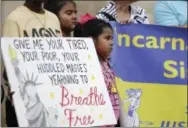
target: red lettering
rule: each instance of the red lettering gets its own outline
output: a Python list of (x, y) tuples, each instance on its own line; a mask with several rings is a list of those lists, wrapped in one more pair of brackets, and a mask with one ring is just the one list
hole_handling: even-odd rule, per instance
[(83, 100), (83, 104), (89, 105), (88, 100), (88, 98), (86, 96)]
[(70, 105), (72, 105), (74, 101), (74, 98), (72, 94), (71, 96), (71, 100)]
[(88, 122), (89, 124), (93, 124), (94, 122), (94, 120), (92, 120), (91, 116), (88, 116)]
[(83, 100), (82, 97), (78, 97), (78, 105), (81, 104), (83, 104)]
[(72, 115), (73, 111), (76, 111), (76, 109), (72, 110), (73, 109), (66, 109), (65, 108), (64, 113), (66, 116), (68, 111), (68, 114), (69, 126), (72, 127), (72, 123), (73, 119), (74, 119)]
[(100, 100), (99, 100), (100, 102), (101, 100), (100, 105), (105, 105), (106, 103), (102, 94), (100, 94)]
[[(95, 95), (95, 101), (99, 101), (100, 102), (99, 97), (98, 95)], [(94, 94), (97, 93), (97, 88), (95, 86), (94, 90)], [(100, 104), (100, 103), (99, 103), (99, 104)]]
[[(62, 107), (69, 105), (68, 91), (64, 86), (61, 86), (62, 90), (62, 100), (60, 104)], [(65, 100), (66, 100), (66, 101), (65, 102)]]
[(73, 112), (77, 110), (76, 109), (72, 110), (74, 109), (65, 109), (64, 112), (65, 116), (68, 116), (69, 123), (69, 127), (72, 127), (73, 123), (74, 125), (75, 126), (80, 125), (85, 126), (90, 125), (94, 123), (94, 120), (90, 117), (92, 116), (85, 116), (81, 117), (77, 116), (73, 117)]
[(97, 95), (96, 96), (97, 92), (97, 87), (94, 88), (94, 93), (92, 90), (93, 88), (90, 88), (90, 92), (93, 92), (95, 100), (96, 103), (99, 103), (97, 104), (96, 105), (100, 104), (98, 105), (105, 105), (104, 97), (103, 94)]
[[(94, 102), (94, 103), (92, 102), (94, 100), (94, 101), (97, 101), (95, 100), (95, 95), (93, 91), (93, 88), (92, 87), (90, 88), (90, 94), (88, 96), (91, 99), (88, 105), (97, 105), (98, 106), (98, 104)], [(94, 96), (94, 97), (93, 97)], [(94, 99), (93, 98), (94, 98)], [(93, 99), (93, 100), (92, 99)], [(95, 103), (95, 104), (94, 104)]]
[(91, 87), (90, 90), (90, 91), (88, 95), (84, 97), (80, 96), (76, 96), (73, 94), (69, 94), (69, 92), (64, 86), (60, 86), (62, 87), (62, 99), (61, 103), (60, 103), (62, 107), (63, 107), (74, 104), (77, 105), (84, 105), (89, 106), (93, 105), (92, 106), (104, 105), (107, 103), (104, 101), (104, 97), (102, 93), (99, 93), (98, 95), (97, 87), (93, 87), (95, 88)]
[(94, 123), (94, 120), (91, 119), (91, 116), (83, 116), (82, 118), (77, 116), (76, 119), (74, 126), (76, 126), (78, 123), (82, 125), (83, 126), (85, 126), (90, 125)]

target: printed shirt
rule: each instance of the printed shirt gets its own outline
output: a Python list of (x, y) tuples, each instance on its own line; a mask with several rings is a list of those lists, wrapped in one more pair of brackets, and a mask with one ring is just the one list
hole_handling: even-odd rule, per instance
[(101, 66), (105, 81), (107, 88), (110, 98), (112, 105), (114, 110), (118, 110), (120, 109), (120, 105), (119, 98), (116, 86), (115, 80), (115, 76), (112, 70), (111, 69), (108, 61), (100, 61)]
[[(117, 21), (117, 17), (116, 10), (115, 2), (114, 1), (110, 1), (106, 6), (102, 8), (96, 16), (98, 19), (102, 19), (108, 22), (111, 21)], [(144, 9), (142, 8), (131, 5), (129, 6), (131, 14), (131, 15), (130, 19), (131, 23), (142, 24), (149, 24), (149, 21)]]

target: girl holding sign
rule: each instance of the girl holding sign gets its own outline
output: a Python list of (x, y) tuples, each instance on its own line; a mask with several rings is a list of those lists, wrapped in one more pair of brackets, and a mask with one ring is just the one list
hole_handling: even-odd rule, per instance
[(75, 28), (74, 35), (76, 37), (92, 37), (95, 44), (95, 46), (98, 56), (101, 66), (105, 81), (106, 85), (111, 101), (114, 111), (117, 121), (119, 119), (120, 111), (119, 98), (118, 93), (116, 87), (115, 80), (115, 76), (109, 65), (108, 58), (112, 50), (113, 42), (113, 33), (111, 25), (102, 20), (96, 18), (91, 16), (88, 14), (84, 15), (86, 16), (82, 16), (79, 22)]

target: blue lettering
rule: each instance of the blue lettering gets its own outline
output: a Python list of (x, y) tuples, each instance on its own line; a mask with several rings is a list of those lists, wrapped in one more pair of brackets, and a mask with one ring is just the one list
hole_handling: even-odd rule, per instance
[(186, 127), (184, 126), (185, 122), (179, 122), (178, 125), (180, 127)]
[(175, 120), (172, 127), (176, 127), (177, 122)]
[(165, 121), (162, 121), (161, 126), (159, 127), (163, 128), (165, 124)]
[(167, 121), (166, 126), (166, 127), (170, 127), (170, 121)]
[[(187, 127), (186, 124), (186, 122), (182, 121), (179, 122), (175, 121), (162, 121), (161, 124), (161, 126), (159, 127), (164, 128), (175, 127), (179, 127), (184, 128), (182, 127)], [(188, 121), (187, 124), (188, 126)]]

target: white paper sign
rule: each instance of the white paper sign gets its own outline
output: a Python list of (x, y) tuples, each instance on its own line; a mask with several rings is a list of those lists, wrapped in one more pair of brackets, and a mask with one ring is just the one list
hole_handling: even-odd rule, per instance
[(99, 126), (116, 124), (116, 120), (105, 84), (92, 39), (88, 38), (21, 38), (1, 38), (1, 46), (5, 65), (11, 87), (11, 90), (15, 92), (13, 98), (18, 120), (19, 126), (24, 127), (30, 126), (31, 127), (82, 127)]

